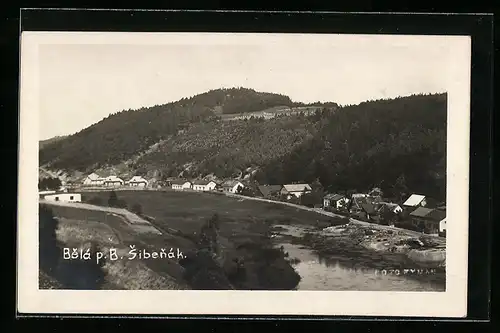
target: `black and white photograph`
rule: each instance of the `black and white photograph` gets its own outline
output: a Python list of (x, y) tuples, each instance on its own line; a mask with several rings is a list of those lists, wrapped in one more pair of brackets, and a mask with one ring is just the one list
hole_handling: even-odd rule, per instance
[[(201, 33), (95, 33), (33, 32), (22, 35), (21, 134), (20, 209), (30, 210), (19, 221), (19, 245), (31, 246), (20, 252), (20, 278), (37, 288), (25, 293), (47, 295), (76, 290), (83, 298), (87, 291), (120, 292), (131, 291), (176, 291), (175, 303), (199, 290), (205, 299), (193, 308), (210, 310), (210, 293), (229, 308), (231, 293), (251, 297), (277, 291), (284, 299), (254, 306), (270, 309), (303, 297), (312, 303), (314, 295), (325, 295), (314, 306), (350, 309), (357, 307), (343, 302), (365, 303), (354, 295), (369, 295), (367, 303), (402, 310), (416, 296), (439, 307), (457, 296), (460, 304), (466, 277), (467, 254), (468, 98), (470, 43), (467, 37), (399, 35)], [(148, 296), (138, 303), (153, 306), (157, 296)], [(39, 300), (39, 308), (53, 302)], [(385, 296), (398, 298), (392, 302), (382, 300)], [(125, 304), (114, 303), (123, 311)]]

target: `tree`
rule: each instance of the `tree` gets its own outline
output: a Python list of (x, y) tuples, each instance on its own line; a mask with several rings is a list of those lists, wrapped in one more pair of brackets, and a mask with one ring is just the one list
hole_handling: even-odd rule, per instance
[(108, 205), (111, 207), (117, 207), (118, 203), (118, 199), (117, 195), (115, 191), (111, 191), (109, 195), (108, 201)]
[(52, 210), (48, 207), (44, 205), (39, 205), (39, 259), (40, 269), (44, 270), (48, 274), (54, 273), (58, 264), (61, 250), (57, 241), (56, 232), (58, 225), (58, 221), (54, 218)]
[(39, 190), (55, 190), (59, 189), (62, 185), (61, 181), (59, 178), (55, 178), (49, 177), (48, 178), (44, 178), (40, 180), (38, 186)]
[(136, 203), (132, 206), (131, 211), (134, 213), (138, 215), (141, 215), (142, 213), (142, 206), (140, 204)]

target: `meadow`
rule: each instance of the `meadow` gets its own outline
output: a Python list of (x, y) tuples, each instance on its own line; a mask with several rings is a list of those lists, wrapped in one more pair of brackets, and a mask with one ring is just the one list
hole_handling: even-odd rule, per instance
[[(294, 224), (324, 227), (339, 223), (335, 218), (278, 204), (255, 201), (235, 198), (215, 193), (202, 193), (190, 191), (117, 191), (118, 198), (126, 201), (129, 207), (137, 204), (141, 205), (143, 214), (154, 218), (153, 224), (164, 230), (170, 228), (178, 230), (184, 234), (192, 234), (198, 232), (205, 221), (216, 213), (219, 217), (221, 235), (230, 238), (265, 234), (273, 224)], [(98, 196), (105, 203), (109, 197), (109, 192), (99, 192), (95, 193), (82, 193), (84, 202)]]

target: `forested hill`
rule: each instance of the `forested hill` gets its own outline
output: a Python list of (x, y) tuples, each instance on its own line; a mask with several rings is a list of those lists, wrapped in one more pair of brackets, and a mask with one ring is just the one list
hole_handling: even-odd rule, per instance
[(102, 121), (74, 135), (48, 145), (40, 150), (41, 165), (49, 164), (48, 169), (79, 170), (87, 172), (105, 170), (108, 164), (118, 175), (139, 174), (158, 179), (177, 176), (198, 177), (214, 175), (220, 178), (250, 175), (260, 183), (275, 184), (319, 180), (328, 191), (364, 191), (376, 186), (381, 187), (388, 197), (404, 196), (411, 192), (420, 193), (439, 199), (445, 200), (446, 178), (446, 132), (447, 94), (419, 95), (367, 102), (338, 108), (335, 103), (325, 104), (314, 114), (281, 115), (271, 119), (250, 119), (225, 122), (216, 116), (223, 112), (250, 112), (288, 103), (299, 107), (285, 96), (258, 93), (247, 89), (228, 89), (213, 91), (173, 103), (135, 111), (126, 111), (110, 116)]
[(277, 159), (267, 165), (256, 175), (262, 183), (286, 183), (296, 181), (312, 181), (317, 178), (329, 191), (366, 190), (376, 186), (381, 187), (386, 195), (395, 197), (406, 195), (410, 192), (422, 193), (441, 200), (445, 200), (446, 182), (446, 140), (447, 94), (438, 94), (434, 95), (418, 95), (390, 100), (382, 100), (366, 102), (355, 106), (344, 107), (322, 119), (321, 129), (309, 140), (297, 147), (286, 156)]
[(111, 115), (97, 123), (75, 134), (59, 140), (41, 145), (40, 150), (40, 164), (49, 166), (58, 169), (74, 169), (83, 171), (98, 165), (112, 165), (132, 157), (138, 153), (147, 149), (153, 144), (172, 135), (192, 124), (211, 120), (219, 114), (245, 113), (280, 106), (301, 106), (305, 104), (292, 102), (289, 97), (278, 94), (258, 92), (252, 89), (240, 88), (214, 90), (167, 104), (133, 110), (122, 111)]

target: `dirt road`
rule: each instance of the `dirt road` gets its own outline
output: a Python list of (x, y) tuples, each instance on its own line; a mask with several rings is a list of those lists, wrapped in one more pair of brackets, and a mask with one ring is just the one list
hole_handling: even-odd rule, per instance
[(125, 209), (120, 208), (106, 207), (77, 202), (73, 203), (67, 202), (57, 202), (44, 200), (40, 200), (40, 203), (59, 206), (90, 210), (97, 211), (107, 212), (109, 214), (115, 215), (121, 217), (125, 223), (126, 223), (134, 230), (140, 233), (147, 233), (162, 234), (158, 229), (153, 226), (150, 222), (145, 220), (137, 215)]
[[(250, 197), (240, 195), (236, 194), (225, 193), (226, 196), (238, 198), (246, 200), (253, 200), (271, 203), (284, 205), (299, 209), (313, 212), (327, 216), (334, 217), (343, 218), (347, 217), (342, 215), (326, 211), (320, 208), (311, 208), (295, 204), (284, 202), (271, 200), (262, 198)], [(417, 238), (423, 235), (423, 233), (411, 230), (405, 229), (389, 226), (377, 224), (359, 220), (353, 218), (349, 218), (349, 223), (356, 224), (378, 230), (385, 230), (400, 231)], [(425, 234), (429, 237), (434, 237), (445, 242), (444, 238), (435, 235), (431, 235)]]

